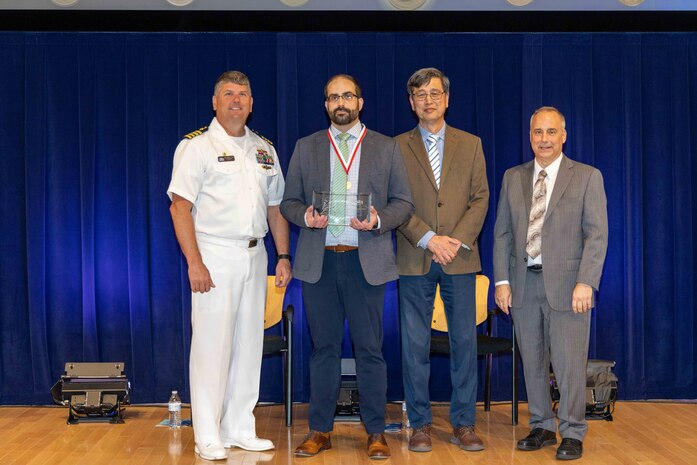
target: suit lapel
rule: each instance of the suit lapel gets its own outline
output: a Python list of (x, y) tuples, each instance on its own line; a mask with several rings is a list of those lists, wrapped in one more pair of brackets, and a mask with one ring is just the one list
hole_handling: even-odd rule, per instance
[(573, 161), (572, 161), (562, 154), (562, 158), (552, 194), (550, 200), (545, 216), (550, 215), (558, 203), (573, 176)]
[(362, 142), (360, 150), (360, 159), (358, 183), (358, 192), (370, 192), (369, 185), (369, 181), (371, 177), (376, 171), (376, 167), (375, 165), (377, 161), (376, 155), (379, 148), (375, 146), (375, 141), (373, 135), (370, 130), (368, 130)]
[(456, 148), (458, 143), (458, 139), (454, 132), (450, 130), (448, 126), (446, 126), (443, 158), (441, 170), (441, 185), (452, 163), (456, 153)]
[(521, 178), (523, 197), (525, 204), (525, 208), (528, 218), (531, 209), (532, 197), (532, 193), (533, 189), (532, 180), (534, 173), (534, 160), (525, 165), (521, 173)]
[(330, 176), (331, 178), (329, 158), (330, 151), (330, 144), (327, 132), (323, 132), (319, 133), (315, 141), (316, 152), (315, 167), (316, 169), (315, 178), (320, 180), (321, 191), (326, 192), (330, 192)]
[(418, 126), (411, 131), (408, 145), (411, 151), (411, 156), (413, 156), (424, 171), (434, 189), (438, 189), (436, 185), (435, 178), (433, 174), (433, 170), (430, 164), (423, 140)]

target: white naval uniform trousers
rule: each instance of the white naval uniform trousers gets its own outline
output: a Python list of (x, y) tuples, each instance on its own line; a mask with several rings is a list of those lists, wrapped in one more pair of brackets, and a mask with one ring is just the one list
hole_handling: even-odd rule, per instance
[[(263, 343), (263, 324), (266, 289), (267, 257), (263, 239), (268, 229), (266, 214), (267, 205), (278, 205), (282, 198), (284, 182), (277, 156), (272, 146), (246, 128), (246, 135), (242, 138), (230, 138), (214, 118), (208, 130), (202, 134), (181, 142), (175, 155), (172, 179), (168, 192), (182, 196), (194, 204), (193, 214), (197, 241), (200, 253), (216, 287), (205, 293), (192, 293), (192, 339), (190, 357), (190, 390), (195, 441), (199, 444), (218, 443), (230, 440), (256, 437), (253, 409), (258, 399)], [(248, 247), (249, 239), (259, 239), (255, 247)]]
[(192, 417), (196, 442), (200, 444), (224, 442), (226, 438), (247, 438), (256, 436), (254, 410), (258, 398), (264, 334), (263, 326), (266, 289), (267, 255), (263, 242), (252, 248), (219, 240), (211, 242), (198, 238), (199, 250), (216, 286), (208, 293), (192, 293), (192, 338), (190, 358), (190, 380)]

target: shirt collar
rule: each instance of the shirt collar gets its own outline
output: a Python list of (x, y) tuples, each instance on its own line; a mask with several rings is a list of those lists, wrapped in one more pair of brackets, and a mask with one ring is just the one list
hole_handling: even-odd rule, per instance
[[(544, 169), (547, 175), (547, 181), (555, 180), (560, 167), (561, 161), (564, 156), (563, 151), (559, 157)], [(534, 170), (533, 181), (535, 181), (543, 169), (535, 158), (534, 163)]]
[[(425, 144), (428, 138), (432, 133), (431, 133), (420, 125), (418, 127), (422, 138), (424, 142)], [(439, 140), (444, 140), (444, 136), (446, 129), (447, 124), (444, 124), (442, 127), (435, 135), (438, 136)]]
[[(363, 128), (363, 124), (359, 120), (346, 132), (354, 138), (358, 139)], [(335, 140), (340, 133), (341, 135), (341, 131), (337, 129), (334, 125), (330, 125), (329, 129), (331, 134)]]
[(242, 136), (230, 136), (225, 129), (214, 116), (211, 122), (208, 127), (208, 130), (212, 136), (220, 139), (229, 140), (239, 139), (248, 135), (252, 132), (246, 125), (244, 127), (245, 131)]

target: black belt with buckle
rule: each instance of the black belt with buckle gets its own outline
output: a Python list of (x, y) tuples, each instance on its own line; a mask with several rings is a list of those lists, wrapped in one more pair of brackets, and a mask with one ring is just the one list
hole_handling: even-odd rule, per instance
[(253, 239), (249, 241), (248, 248), (252, 248), (257, 246), (258, 242), (258, 239)]
[(543, 268), (542, 264), (535, 264), (533, 265), (527, 267), (527, 268), (529, 271), (536, 272), (540, 272), (544, 269)]

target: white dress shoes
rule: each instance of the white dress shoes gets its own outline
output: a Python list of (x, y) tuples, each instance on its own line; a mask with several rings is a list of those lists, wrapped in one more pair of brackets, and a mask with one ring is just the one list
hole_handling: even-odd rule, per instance
[(264, 451), (274, 449), (274, 445), (272, 441), (256, 437), (250, 438), (241, 438), (233, 439), (229, 438), (223, 439), (224, 447), (229, 448), (235, 447), (249, 451)]
[(212, 461), (217, 460), (226, 460), (228, 457), (228, 453), (223, 446), (219, 443), (210, 443), (203, 445), (195, 444), (195, 453), (199, 455), (201, 458)]

